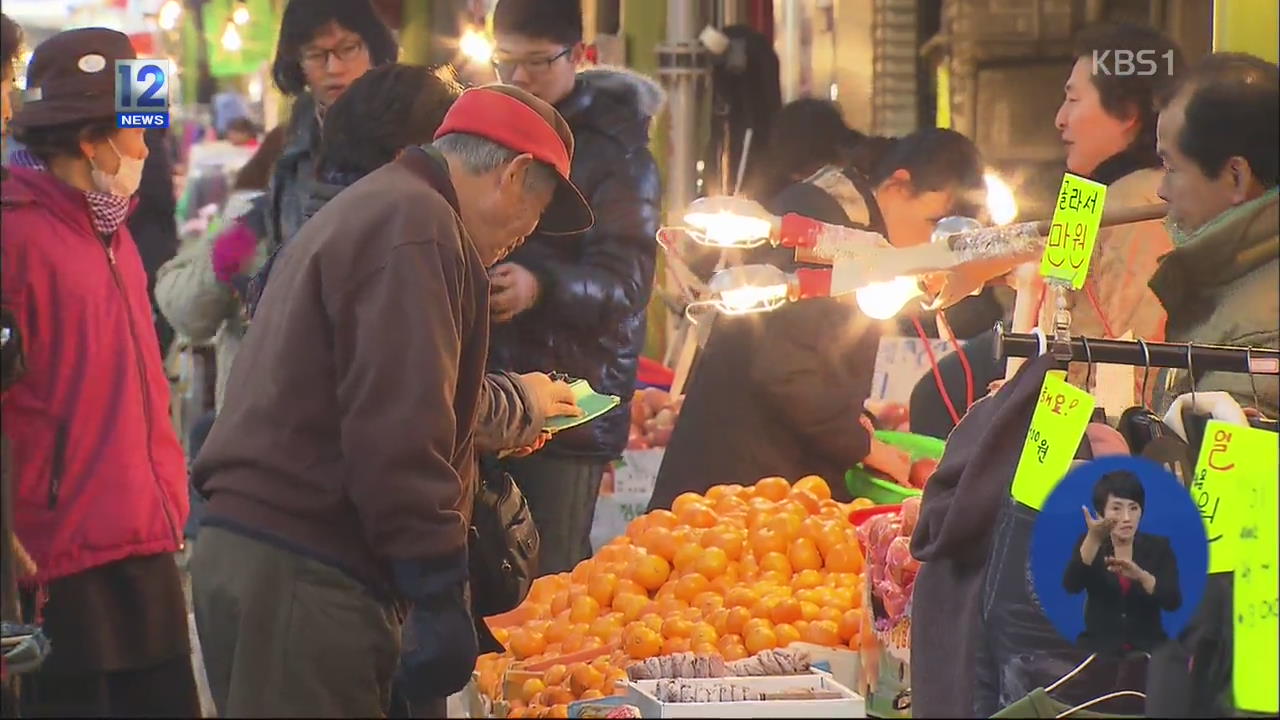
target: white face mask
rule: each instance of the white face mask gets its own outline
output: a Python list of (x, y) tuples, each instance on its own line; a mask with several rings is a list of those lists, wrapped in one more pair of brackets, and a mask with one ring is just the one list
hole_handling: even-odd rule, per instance
[(132, 196), (137, 190), (140, 184), (145, 160), (126, 156), (118, 150), (113, 141), (108, 138), (108, 143), (119, 158), (119, 167), (115, 174), (107, 174), (94, 167), (91, 172), (94, 185), (101, 192), (122, 197)]

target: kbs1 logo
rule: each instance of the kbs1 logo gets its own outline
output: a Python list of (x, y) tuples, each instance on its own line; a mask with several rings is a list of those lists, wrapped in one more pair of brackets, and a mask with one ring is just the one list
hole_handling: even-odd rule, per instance
[(1154, 50), (1148, 49), (1136, 51), (1124, 49), (1094, 51), (1092, 55), (1092, 75), (1116, 76), (1120, 77), (1133, 76), (1153, 76), (1158, 74), (1161, 70), (1159, 60), (1164, 59), (1166, 75), (1172, 76), (1174, 72), (1174, 51), (1170, 49), (1161, 54)]
[(146, 59), (122, 59), (116, 61), (116, 93), (115, 104), (117, 128), (169, 128), (170, 64), (168, 60)]

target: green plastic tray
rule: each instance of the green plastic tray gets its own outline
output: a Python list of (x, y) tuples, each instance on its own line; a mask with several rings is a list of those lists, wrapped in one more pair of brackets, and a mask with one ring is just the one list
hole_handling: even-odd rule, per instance
[[(864, 497), (880, 505), (899, 504), (904, 498), (921, 495), (921, 491), (901, 486), (875, 477), (859, 465), (846, 472), (846, 486), (853, 497)], [(904, 450), (910, 454), (912, 462), (922, 459), (941, 459), (945, 446), (945, 442), (936, 438), (908, 433), (889, 431), (876, 431), (875, 437), (886, 444)]]
[(549, 419), (544, 426), (545, 431), (553, 434), (592, 421), (621, 404), (618, 396), (598, 394), (594, 391), (586, 380), (579, 379), (569, 383), (573, 392), (578, 406), (583, 411), (583, 415), (576, 417), (557, 417)]

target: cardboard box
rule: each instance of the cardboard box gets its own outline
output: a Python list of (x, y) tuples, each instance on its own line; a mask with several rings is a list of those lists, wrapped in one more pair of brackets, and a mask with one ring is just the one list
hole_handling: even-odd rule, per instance
[(654, 695), (659, 680), (634, 681), (630, 683), (628, 704), (638, 706), (644, 718), (770, 718), (789, 717), (828, 718), (866, 718), (864, 699), (835, 681), (829, 674), (814, 673), (806, 675), (701, 679), (691, 679), (682, 681), (697, 685), (703, 684), (716, 685), (727, 683), (743, 686), (762, 693), (779, 693), (791, 690), (812, 690), (838, 693), (840, 697), (833, 699), (809, 700), (781, 700), (693, 703), (662, 703)]
[(806, 651), (812, 663), (825, 663), (827, 671), (837, 683), (861, 695), (862, 679), (861, 657), (859, 652), (846, 648), (823, 646), (805, 642), (793, 642), (787, 647)]

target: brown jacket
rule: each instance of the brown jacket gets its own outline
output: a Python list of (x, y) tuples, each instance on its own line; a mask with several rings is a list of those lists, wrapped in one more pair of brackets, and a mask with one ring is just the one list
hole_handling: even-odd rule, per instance
[(306, 224), (282, 254), (229, 377), (225, 403), (192, 472), (197, 489), (211, 498), (206, 521), (280, 544), (338, 566), (375, 588), (388, 588), (390, 561), (415, 561), (445, 568), (463, 560), (476, 470), (473, 432), (484, 376), (488, 331), (488, 281), (483, 263), (455, 214), (456, 199), (442, 158), (414, 148), (340, 193)]
[[(1280, 192), (1273, 188), (1261, 197), (1225, 212), (1196, 232), (1187, 242), (1165, 257), (1150, 285), (1169, 313), (1167, 341), (1280, 349)], [(1196, 372), (1194, 386), (1186, 370), (1165, 372), (1165, 384), (1155, 402), (1158, 412), (1164, 413), (1175, 398), (1192, 390), (1229, 392), (1244, 406), (1255, 406), (1270, 418), (1280, 416), (1280, 383), (1274, 375), (1250, 377), (1247, 373)]]

